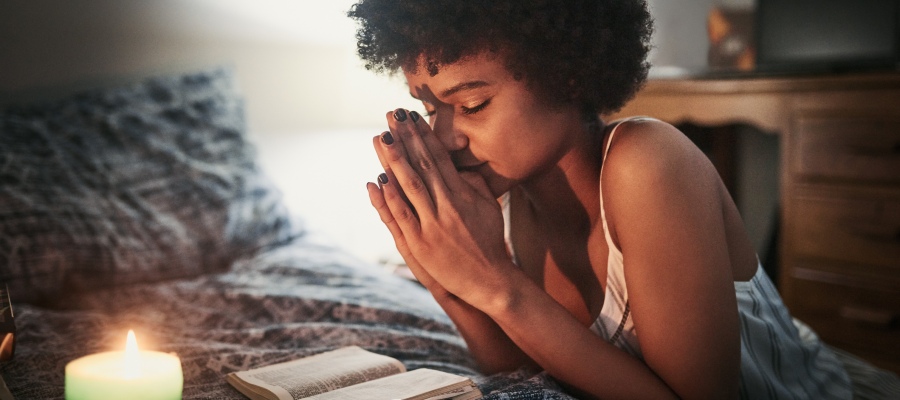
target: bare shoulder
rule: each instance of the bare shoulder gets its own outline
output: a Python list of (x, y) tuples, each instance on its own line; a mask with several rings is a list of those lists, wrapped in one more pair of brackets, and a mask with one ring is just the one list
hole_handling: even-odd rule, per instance
[(617, 181), (624, 180), (634, 183), (636, 179), (653, 179), (666, 178), (671, 179), (683, 174), (693, 180), (700, 179), (708, 179), (716, 176), (704, 176), (710, 173), (715, 173), (715, 169), (704, 154), (684, 134), (671, 124), (650, 118), (642, 118), (621, 121), (614, 136), (609, 144), (608, 159), (604, 161), (604, 185), (618, 186)]
[(649, 118), (623, 120), (616, 130), (609, 147), (607, 158), (603, 163), (602, 187), (604, 200), (611, 225), (615, 225), (615, 215), (624, 213), (647, 211), (648, 206), (656, 209), (669, 207), (682, 202), (686, 206), (712, 206), (721, 201), (720, 179), (714, 167), (704, 153), (677, 128), (667, 123)]

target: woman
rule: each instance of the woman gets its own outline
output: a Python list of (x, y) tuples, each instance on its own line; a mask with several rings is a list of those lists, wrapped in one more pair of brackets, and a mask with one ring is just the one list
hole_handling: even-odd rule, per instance
[(401, 108), (386, 114), (390, 129), (372, 140), (385, 172), (367, 186), (370, 199), (410, 268), (454, 321), (483, 373), (492, 373), (528, 365), (542, 368), (574, 393), (587, 398), (850, 398), (848, 377), (835, 357), (817, 341), (804, 342), (757, 259), (734, 204), (707, 157), (673, 126), (646, 117), (606, 123), (597, 116), (619, 109), (645, 81), (651, 21), (643, 0), (553, 1), (415, 1), (363, 0), (348, 13), (360, 23), (358, 50), (370, 70), (404, 73), (412, 96), (422, 101), (427, 117)]

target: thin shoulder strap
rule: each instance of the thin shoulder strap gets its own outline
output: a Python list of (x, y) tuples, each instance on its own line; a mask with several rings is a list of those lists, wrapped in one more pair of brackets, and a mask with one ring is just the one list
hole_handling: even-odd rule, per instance
[(653, 118), (644, 116), (637, 116), (624, 119), (616, 123), (612, 128), (609, 134), (601, 163), (600, 179), (599, 188), (600, 199), (601, 217), (605, 233), (610, 249), (618, 249), (614, 246), (610, 236), (604, 208), (602, 190), (602, 177), (607, 158), (609, 151), (612, 146), (615, 134), (620, 127), (628, 122), (644, 120), (653, 120)]
[(518, 265), (518, 259), (517, 259), (514, 247), (512, 246), (511, 229), (510, 200), (511, 194), (508, 190), (501, 197), (500, 203), (504, 222), (504, 240), (506, 244), (508, 253), (514, 264)]
[[(615, 134), (620, 126), (629, 121), (630, 120), (623, 120), (616, 123), (612, 128), (609, 134), (609, 137), (607, 141), (603, 156), (603, 164), (605, 164), (606, 158), (612, 145), (613, 140)], [(601, 166), (601, 175), (602, 173), (602, 164)]]
[(603, 172), (611, 146), (612, 146), (615, 134), (619, 128), (632, 119), (628, 119), (617, 122), (612, 128), (608, 137), (601, 164), (599, 190), (601, 214), (601, 219), (605, 235), (610, 251), (614, 250), (618, 252), (619, 250), (614, 244), (610, 235), (610, 231), (608, 226), (603, 199), (602, 178)]

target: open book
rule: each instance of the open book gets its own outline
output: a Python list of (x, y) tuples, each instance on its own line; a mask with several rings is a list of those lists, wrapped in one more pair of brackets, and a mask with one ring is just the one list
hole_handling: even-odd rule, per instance
[(226, 381), (252, 400), (292, 400), (303, 399), (326, 400), (334, 399), (361, 400), (399, 399), (406, 400), (461, 400), (480, 399), (483, 394), (469, 378), (435, 370), (423, 368), (407, 372), (403, 364), (394, 358), (374, 353), (355, 346), (351, 346), (291, 361), (250, 370), (231, 373), (226, 376)]

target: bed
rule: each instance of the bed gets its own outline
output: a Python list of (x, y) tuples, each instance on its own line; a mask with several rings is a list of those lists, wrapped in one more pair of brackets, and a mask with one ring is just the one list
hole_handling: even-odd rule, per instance
[(15, 313), (16, 343), (14, 358), (0, 366), (5, 383), (16, 399), (63, 399), (65, 366), (69, 361), (96, 352), (122, 349), (128, 329), (135, 330), (141, 348), (178, 354), (184, 373), (183, 399), (244, 399), (223, 380), (226, 373), (285, 361), (353, 344), (400, 359), (409, 369), (427, 367), (472, 377), (489, 399), (571, 399), (545, 373), (523, 370), (489, 376), (478, 374), (463, 342), (449, 319), (419, 284), (389, 273), (323, 241), (303, 227), (302, 211), (286, 210), (276, 188), (260, 169), (255, 150), (245, 133), (242, 101), (227, 67), (151, 78), (133, 84), (92, 90), (57, 101), (5, 108), (0, 119), (0, 283), (8, 287)]
[[(80, 356), (123, 348), (128, 330), (135, 330), (141, 348), (178, 354), (184, 373), (183, 399), (244, 399), (224, 378), (226, 374), (353, 345), (400, 359), (409, 369), (426, 367), (472, 377), (487, 399), (573, 399), (545, 373), (524, 369), (487, 376), (478, 373), (460, 335), (427, 291), (417, 283), (387, 272), (322, 239), (303, 225), (303, 210), (287, 210), (278, 189), (260, 168), (256, 150), (246, 135), (242, 100), (228, 68), (149, 78), (129, 85), (96, 89), (51, 102), (9, 107), (0, 112), (0, 286), (9, 291), (15, 313), (15, 357), (0, 364), (3, 380), (16, 399), (63, 399), (66, 364)], [(896, 376), (839, 350), (861, 398), (897, 398), (900, 382)], [(803, 335), (815, 336), (798, 323)]]

